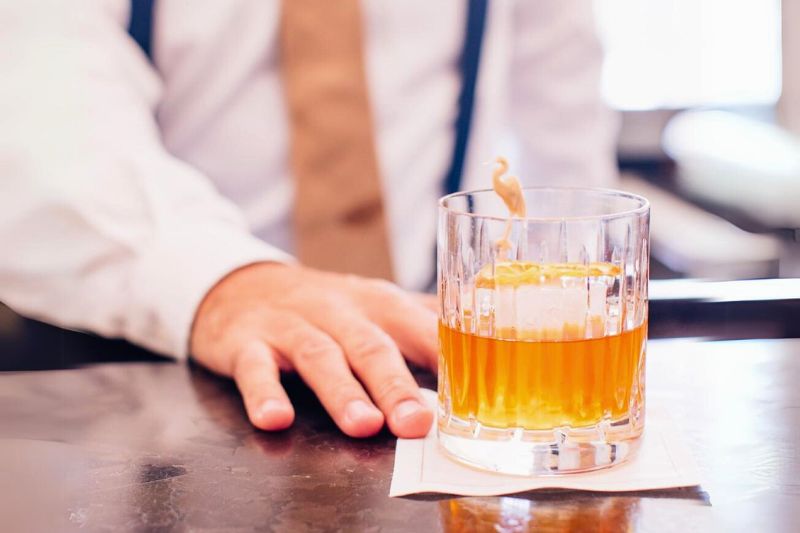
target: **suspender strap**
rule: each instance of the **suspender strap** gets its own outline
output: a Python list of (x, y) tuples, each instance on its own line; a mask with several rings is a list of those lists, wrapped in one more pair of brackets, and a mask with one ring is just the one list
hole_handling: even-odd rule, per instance
[[(449, 194), (460, 189), (472, 120), (477, 79), (484, 33), (488, 0), (467, 0), (468, 8), (464, 43), (459, 64), (462, 85), (458, 101), (458, 113), (455, 124), (455, 142), (450, 166), (445, 178), (445, 192)], [(154, 0), (131, 0), (131, 13), (128, 31), (132, 38), (136, 41), (148, 58), (152, 59), (151, 50)]]
[(146, 56), (152, 61), (151, 47), (152, 43), (153, 11), (155, 0), (131, 0), (130, 5), (130, 19), (128, 28), (128, 32), (132, 38), (136, 41)]
[(458, 101), (458, 113), (455, 124), (455, 144), (451, 164), (445, 179), (445, 191), (448, 195), (460, 189), (472, 121), (475, 94), (484, 32), (487, 7), (488, 0), (468, 0), (468, 10), (464, 45), (460, 62), (460, 69), (462, 85)]

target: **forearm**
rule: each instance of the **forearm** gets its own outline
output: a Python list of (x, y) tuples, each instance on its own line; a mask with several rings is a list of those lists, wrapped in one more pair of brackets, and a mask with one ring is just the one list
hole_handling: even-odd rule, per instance
[(174, 158), (161, 146), (153, 113), (160, 97), (160, 81), (124, 33), (121, 22), (93, 4), (52, 3), (53, 14), (41, 15), (37, 9), (2, 3), (3, 15), (20, 22), (0, 35), (0, 49), (13, 51), (0, 58), (0, 227), (0, 299), (20, 312), (64, 326), (86, 329), (108, 336), (122, 336), (154, 350), (176, 356), (186, 355), (188, 332), (197, 306), (208, 289), (229, 271), (253, 261), (282, 259), (287, 256), (250, 236), (238, 210), (218, 194), (203, 175)]

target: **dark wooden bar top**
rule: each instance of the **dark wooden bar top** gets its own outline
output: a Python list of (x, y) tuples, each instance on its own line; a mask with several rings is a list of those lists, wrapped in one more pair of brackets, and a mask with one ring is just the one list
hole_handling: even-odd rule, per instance
[[(691, 447), (705, 479), (701, 487), (648, 492), (603, 494), (568, 491), (535, 492), (505, 497), (455, 498), (438, 495), (388, 498), (396, 441), (387, 433), (363, 441), (343, 437), (297, 378), (287, 377), (288, 389), (298, 408), (297, 422), (290, 430), (272, 435), (251, 428), (233, 384), (193, 365), (135, 356), (120, 344), (106, 343), (76, 368), (0, 372), (0, 531), (416, 531), (800, 531), (800, 339), (704, 341), (695, 339), (651, 340), (647, 366), (647, 405), (667, 407)], [(419, 373), (421, 384), (434, 388), (435, 378)]]

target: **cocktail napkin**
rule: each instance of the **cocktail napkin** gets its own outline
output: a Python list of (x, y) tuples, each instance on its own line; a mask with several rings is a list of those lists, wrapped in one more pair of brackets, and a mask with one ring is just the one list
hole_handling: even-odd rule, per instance
[[(540, 489), (569, 489), (608, 492), (659, 489), (700, 485), (700, 478), (696, 463), (677, 429), (664, 411), (648, 410), (643, 441), (637, 455), (625, 464), (593, 472), (553, 476), (521, 477), (481, 471), (458, 463), (448, 457), (439, 449), (435, 426), (424, 439), (398, 439), (390, 496), (401, 496), (418, 493), (441, 493), (469, 496), (485, 496), (507, 494)], [(437, 397), (433, 391), (423, 390), (426, 400), (435, 407)]]

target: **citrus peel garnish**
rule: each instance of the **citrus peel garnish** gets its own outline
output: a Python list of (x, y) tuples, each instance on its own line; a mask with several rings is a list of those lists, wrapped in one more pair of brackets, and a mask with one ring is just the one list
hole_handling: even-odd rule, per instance
[(620, 267), (610, 263), (596, 262), (586, 264), (572, 263), (548, 263), (544, 264), (524, 261), (512, 261), (485, 265), (477, 274), (475, 280), (475, 287), (493, 289), (497, 286), (506, 286), (517, 287), (524, 285), (542, 285), (555, 283), (566, 277), (578, 278), (606, 276), (615, 277), (621, 273)]

